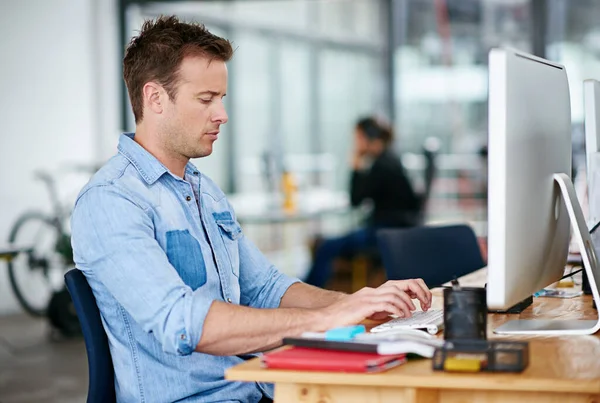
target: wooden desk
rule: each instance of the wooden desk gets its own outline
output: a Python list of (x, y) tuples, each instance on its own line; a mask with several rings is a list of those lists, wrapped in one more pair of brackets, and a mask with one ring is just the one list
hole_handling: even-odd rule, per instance
[[(431, 360), (415, 360), (381, 374), (354, 374), (262, 369), (258, 359), (251, 360), (226, 371), (226, 379), (238, 381), (258, 381), (275, 383), (275, 403), (301, 402), (306, 403), (426, 403), (442, 402), (446, 403), (487, 402), (496, 403), (515, 402), (538, 403), (600, 403), (600, 335), (560, 337), (500, 336), (492, 333), (492, 329), (508, 320), (518, 317), (525, 319), (534, 318), (590, 319), (596, 317), (597, 311), (593, 309), (590, 295), (571, 299), (535, 298), (533, 305), (519, 315), (491, 314), (488, 321), (488, 338), (529, 340), (530, 344), (530, 364), (522, 374), (481, 373), (471, 374), (456, 374), (433, 371)], [(435, 290), (434, 306), (440, 307), (442, 303), (440, 290)]]

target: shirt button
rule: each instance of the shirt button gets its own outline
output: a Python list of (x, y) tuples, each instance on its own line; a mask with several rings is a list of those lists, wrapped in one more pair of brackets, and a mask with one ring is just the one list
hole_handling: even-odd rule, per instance
[(186, 200), (189, 201), (191, 201), (191, 196), (187, 195), (189, 196), (186, 196)]
[(227, 302), (230, 303), (232, 302), (231, 298), (227, 298)]
[(185, 334), (181, 334), (180, 338), (181, 336), (181, 340), (185, 340), (186, 338)]
[(195, 175), (199, 175), (199, 172), (198, 171), (194, 171), (193, 174)]

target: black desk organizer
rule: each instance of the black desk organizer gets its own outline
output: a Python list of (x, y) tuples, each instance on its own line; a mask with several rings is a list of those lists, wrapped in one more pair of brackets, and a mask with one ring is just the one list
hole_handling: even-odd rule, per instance
[[(461, 340), (459, 341), (447, 341), (441, 348), (437, 348), (432, 361), (434, 370), (449, 370), (447, 364), (451, 361), (478, 361), (480, 365), (477, 372), (521, 372), (528, 366), (529, 360), (529, 343), (521, 341), (497, 341), (475, 340)], [(457, 368), (454, 364), (452, 367)]]

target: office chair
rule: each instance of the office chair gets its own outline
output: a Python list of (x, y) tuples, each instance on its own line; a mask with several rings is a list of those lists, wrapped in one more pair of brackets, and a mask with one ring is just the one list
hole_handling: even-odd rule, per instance
[(95, 298), (83, 273), (77, 269), (73, 269), (65, 274), (65, 282), (74, 304), (81, 326), (87, 352), (89, 372), (89, 382), (87, 403), (112, 403), (116, 402), (114, 382), (114, 370), (109, 348), (108, 339), (102, 324), (100, 315)]
[(414, 278), (422, 278), (429, 288), (439, 286), (449, 281), (477, 270), (485, 266), (476, 237), (472, 229), (466, 225), (454, 225), (438, 227), (427, 226), (404, 229), (382, 229), (377, 231), (377, 240), (386, 274), (389, 280), (400, 280)]
[(424, 179), (424, 188), (422, 196), (422, 209), (424, 209), (425, 205), (428, 201), (430, 197), (433, 182), (437, 173), (437, 158), (438, 146), (436, 145), (425, 144), (423, 147), (423, 156), (425, 160)]
[(431, 194), (433, 183), (437, 175), (438, 170), (437, 165), (437, 156), (439, 149), (439, 141), (437, 138), (429, 137), (422, 146), (423, 157), (425, 161), (425, 165), (423, 175), (424, 184), (423, 191), (418, 195), (419, 199), (419, 210), (417, 214), (417, 225), (424, 225), (426, 216), (426, 210)]

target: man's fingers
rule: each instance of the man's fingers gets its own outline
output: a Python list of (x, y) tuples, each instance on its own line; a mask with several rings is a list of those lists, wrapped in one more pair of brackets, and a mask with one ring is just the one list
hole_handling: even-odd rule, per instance
[(386, 312), (390, 314), (396, 315), (400, 317), (404, 317), (405, 316), (404, 312), (393, 304), (385, 302), (380, 302), (373, 306), (374, 310), (374, 313), (377, 313)]
[(412, 280), (397, 282), (391, 282), (387, 287), (392, 287), (402, 293), (406, 295), (410, 298), (415, 298), (419, 299), (422, 305), (426, 306), (429, 304), (429, 300), (427, 299), (427, 295), (423, 289), (417, 283)]
[(416, 296), (417, 300), (418, 298), (421, 303), (427, 304), (428, 300), (425, 292), (421, 287), (416, 281), (407, 281), (409, 282), (405, 283), (408, 292), (409, 292)]
[(429, 301), (429, 306), (431, 305), (432, 299), (432, 294), (430, 290), (427, 286), (423, 279), (419, 278), (415, 280), (421, 285), (421, 286), (425, 291), (428, 299)]
[(410, 297), (404, 292), (400, 292), (398, 295), (405, 303), (408, 309), (408, 313), (409, 314), (404, 317), (408, 317), (412, 316), (411, 311), (417, 310), (416, 309), (416, 308)]
[(391, 283), (386, 283), (375, 290), (377, 294), (386, 294), (391, 293), (399, 296), (405, 301), (411, 311), (417, 309), (412, 301), (412, 296), (408, 295), (406, 291), (400, 288), (397, 284)]
[(428, 306), (429, 306), (430, 302), (430, 300), (429, 296), (426, 291), (419, 282), (415, 280), (416, 281), (408, 281), (407, 285), (410, 291), (415, 294), (417, 298), (423, 305)]
[(404, 317), (411, 317), (411, 311), (416, 309), (409, 296), (402, 292), (395, 292), (391, 291), (386, 293), (375, 296), (372, 301), (376, 303), (383, 302), (387, 302), (392, 304), (402, 311), (404, 313)]
[(396, 315), (406, 318), (412, 316), (411, 311), (417, 310), (412, 299), (418, 299), (421, 303), (422, 310), (428, 310), (431, 305), (432, 299), (431, 293), (422, 279), (410, 279), (412, 280), (389, 281), (377, 288), (373, 288), (365, 287), (354, 294), (360, 295), (360, 299), (354, 300), (369, 311), (365, 317), (377, 314), (383, 314), (387, 313)]
[(418, 278), (419, 279), (403, 280), (389, 282), (396, 286), (400, 289), (408, 292), (420, 300), (422, 304), (429, 306), (431, 305), (432, 295), (430, 291), (425, 283), (422, 279)]

